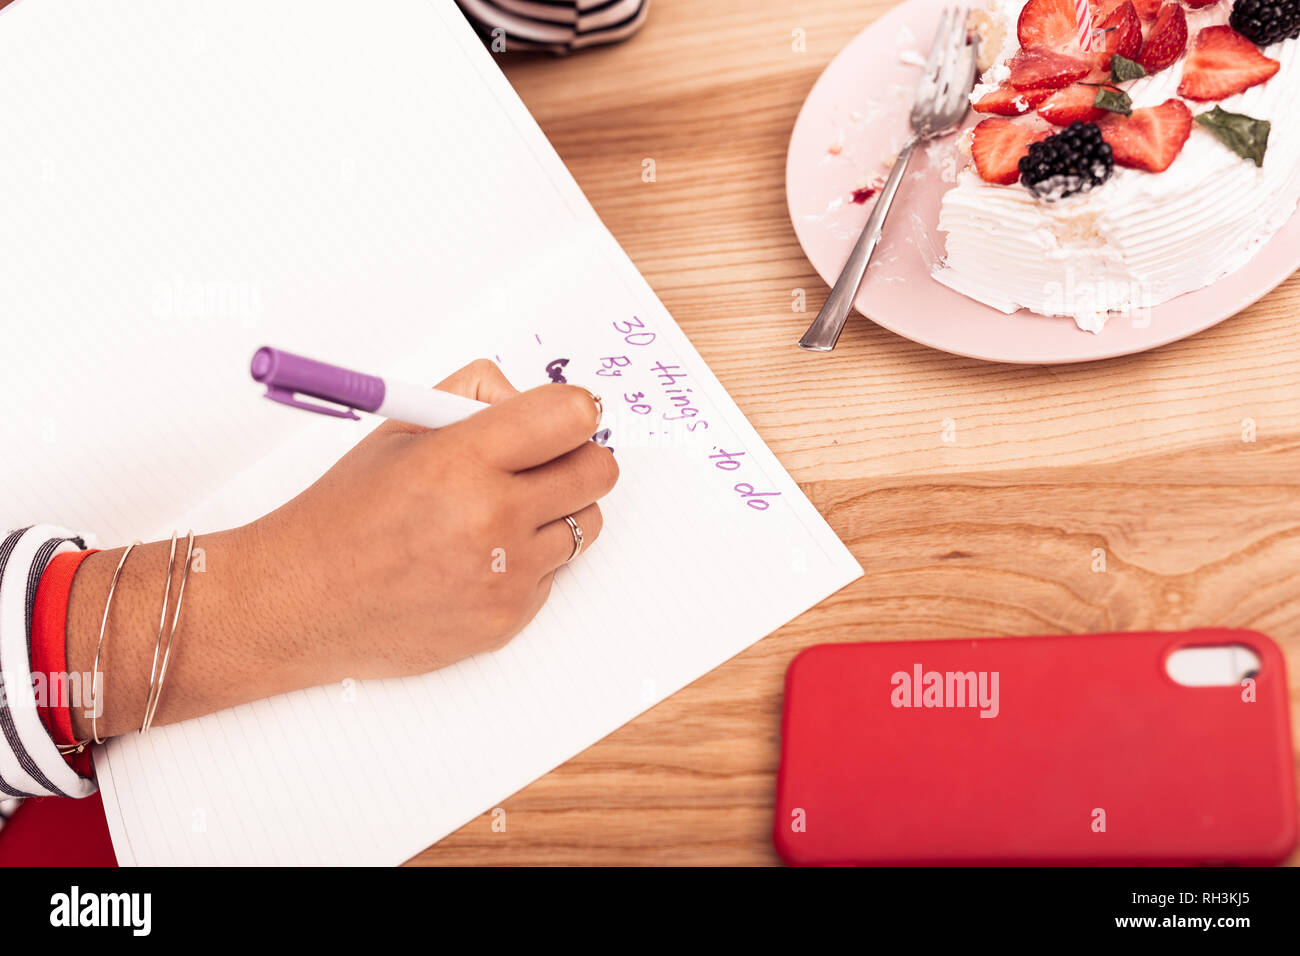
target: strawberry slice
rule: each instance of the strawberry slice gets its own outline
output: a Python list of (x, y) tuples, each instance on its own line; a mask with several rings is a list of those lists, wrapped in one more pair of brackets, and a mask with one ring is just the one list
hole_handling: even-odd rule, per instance
[(1104, 36), (1101, 61), (1101, 68), (1108, 70), (1114, 55), (1119, 55), (1135, 62), (1140, 53), (1143, 43), (1141, 22), (1132, 0), (1125, 0), (1099, 23)]
[(1145, 21), (1149, 21), (1157, 19), (1158, 13), (1162, 5), (1163, 0), (1134, 0), (1136, 10), (1140, 18)]
[(1088, 62), (1041, 47), (1020, 50), (1007, 62), (1010, 72), (1008, 83), (1017, 90), (1050, 90), (1063, 88), (1087, 75), (1092, 68)]
[(985, 95), (973, 105), (973, 109), (978, 112), (1007, 116), (1021, 115), (1036, 107), (1052, 94), (1052, 90), (1034, 90), (1022, 91), (1005, 84)]
[(1181, 151), (1190, 133), (1193, 119), (1190, 110), (1180, 100), (1170, 99), (1159, 106), (1134, 110), (1128, 118), (1111, 112), (1097, 122), (1104, 139), (1112, 148), (1114, 162), (1119, 165), (1160, 173), (1168, 168)]
[(1073, 122), (1093, 122), (1104, 116), (1108, 112), (1094, 105), (1098, 88), (1089, 85), (1075, 84), (1051, 94), (1038, 108), (1039, 115), (1054, 125), (1067, 126)]
[(1019, 160), (1027, 154), (1029, 145), (1048, 136), (1047, 130), (1030, 127), (1012, 120), (999, 117), (988, 117), (974, 127), (971, 150), (976, 169), (981, 178), (987, 182), (1008, 185), (1017, 182), (1019, 178)]
[(1060, 52), (1079, 51), (1077, 39), (1077, 25), (1073, 0), (1029, 0), (1022, 9), (1017, 23), (1017, 33), (1020, 46), (1025, 49), (1039, 47)]
[(1094, 23), (1099, 24), (1108, 18), (1112, 13), (1126, 2), (1131, 2), (1131, 0), (1102, 0), (1091, 4)]
[(1199, 101), (1212, 101), (1224, 99), (1270, 79), (1280, 69), (1280, 62), (1262, 54), (1254, 43), (1227, 25), (1205, 27), (1196, 36), (1186, 59), (1178, 93), (1186, 98)]
[(1198, 9), (1213, 5), (1220, 0), (1183, 0), (1190, 9)]
[(1187, 44), (1188, 32), (1185, 13), (1178, 2), (1163, 4), (1137, 59), (1150, 75), (1169, 66), (1183, 54)]

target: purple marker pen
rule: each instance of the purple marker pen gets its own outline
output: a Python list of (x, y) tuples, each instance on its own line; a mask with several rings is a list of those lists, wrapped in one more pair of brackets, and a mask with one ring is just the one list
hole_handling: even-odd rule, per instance
[[(267, 386), (265, 397), (289, 406), (341, 418), (358, 419), (357, 409), (423, 427), (438, 428), (464, 419), (487, 406), (483, 403), (444, 391), (371, 376), (268, 347), (261, 347), (253, 356), (250, 372), (254, 380)], [(301, 401), (299, 394), (335, 404), (327, 405)]]

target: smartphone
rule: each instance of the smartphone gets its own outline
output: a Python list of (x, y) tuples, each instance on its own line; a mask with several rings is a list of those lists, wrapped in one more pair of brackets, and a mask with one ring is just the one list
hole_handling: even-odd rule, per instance
[(1158, 632), (818, 645), (800, 653), (787, 668), (774, 828), (774, 842), (781, 857), (791, 864), (1165, 864), (1273, 864), (1287, 859), (1297, 841), (1295, 774), (1284, 658), (1272, 639), (1252, 630), (1204, 629), (1177, 633)]

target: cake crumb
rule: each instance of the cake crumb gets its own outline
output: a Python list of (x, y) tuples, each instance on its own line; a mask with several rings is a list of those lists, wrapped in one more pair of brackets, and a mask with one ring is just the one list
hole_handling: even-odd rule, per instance
[(878, 176), (870, 180), (862, 182), (854, 188), (851, 194), (851, 201), (855, 204), (864, 204), (876, 195), (884, 185), (884, 181), (883, 177)]
[(989, 9), (974, 9), (969, 15), (968, 26), (971, 33), (978, 39), (977, 54), (977, 68), (981, 74), (987, 72), (992, 66), (1006, 41), (1005, 29), (999, 25)]

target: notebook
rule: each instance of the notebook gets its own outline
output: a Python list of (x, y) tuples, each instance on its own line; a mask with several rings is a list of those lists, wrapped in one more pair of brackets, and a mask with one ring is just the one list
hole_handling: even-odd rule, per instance
[[(1, 419), (0, 526), (52, 521), (95, 534), (102, 548), (194, 528), (201, 533), (253, 520), (303, 489), (376, 423), (321, 419), (261, 399), (247, 372), (252, 351), (265, 343), (378, 374), (432, 383), (479, 355), (494, 358), (520, 388), (562, 378), (600, 391), (622, 480), (603, 504), (605, 529), (593, 549), (559, 572), (548, 605), (508, 647), (424, 676), (317, 687), (113, 741), (94, 757), (117, 857), (122, 864), (400, 864), (853, 580), (862, 571), (751, 427), (594, 212), (539, 129), (450, 0), (394, 0), (384, 3), (141, 0), (128, 4), (19, 0), (0, 13), (0, 112), (17, 148), (0, 154), (0, 309), (8, 414)], [(655, 188), (640, 180), (640, 156), (628, 154), (628, 190)]]

